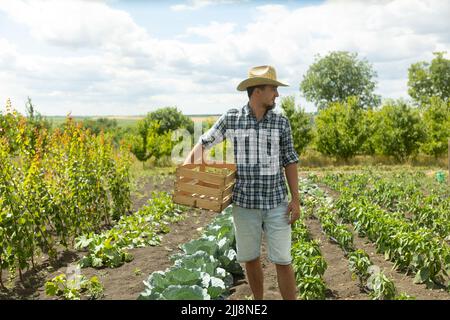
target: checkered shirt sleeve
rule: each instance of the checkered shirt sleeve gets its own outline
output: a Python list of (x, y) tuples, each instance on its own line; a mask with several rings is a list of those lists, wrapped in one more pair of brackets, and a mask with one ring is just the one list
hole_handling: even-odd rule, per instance
[(211, 148), (215, 145), (223, 141), (225, 137), (226, 131), (227, 114), (226, 113), (222, 115), (208, 131), (200, 137), (198, 142), (202, 144), (206, 150)]
[(280, 146), (281, 155), (282, 159), (282, 163), (283, 167), (285, 167), (289, 164), (294, 163), (298, 163), (299, 161), (299, 157), (293, 146), (293, 141), (291, 129), (290, 125), (288, 120), (286, 119), (284, 126), (284, 130), (281, 137)]

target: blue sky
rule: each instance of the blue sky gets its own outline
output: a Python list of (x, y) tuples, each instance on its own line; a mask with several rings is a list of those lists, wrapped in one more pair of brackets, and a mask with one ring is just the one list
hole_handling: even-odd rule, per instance
[[(254, 12), (255, 7), (264, 5), (277, 4), (285, 5), (290, 8), (298, 8), (323, 3), (325, 0), (293, 1), (237, 1), (230, 3), (220, 3), (213, 5), (207, 5), (198, 9), (175, 10), (174, 7), (178, 5), (189, 4), (188, 2), (168, 0), (144, 1), (137, 0), (125, 1), (120, 1), (116, 0), (107, 2), (113, 7), (128, 12), (139, 25), (146, 28), (150, 34), (160, 38), (169, 39), (175, 35), (179, 34), (183, 34), (188, 27), (197, 26), (201, 26), (208, 20), (220, 23), (225, 23), (231, 21), (238, 23), (237, 30), (245, 27), (245, 22), (249, 20)], [(189, 40), (196, 40), (192, 36)]]
[(331, 51), (342, 50), (358, 53), (359, 58), (369, 60), (378, 75), (376, 92), (384, 98), (407, 98), (407, 69), (413, 62), (431, 60), (433, 51), (450, 51), (450, 2), (446, 0), (375, 0), (285, 1), (185, 0), (174, 1), (66, 0), (0, 0), (0, 96), (3, 106), (9, 97), (16, 109), (23, 113), (27, 96), (31, 97), (39, 112), (45, 115), (130, 115), (141, 115), (164, 106), (176, 106), (186, 114), (217, 114), (246, 103), (246, 94), (236, 91), (237, 84), (244, 79), (250, 66), (269, 64), (276, 67), (279, 78), (292, 86), (280, 89), (280, 96), (295, 95), (298, 103), (308, 111), (315, 111), (314, 105), (305, 101), (297, 87), (317, 54), (324, 55)]

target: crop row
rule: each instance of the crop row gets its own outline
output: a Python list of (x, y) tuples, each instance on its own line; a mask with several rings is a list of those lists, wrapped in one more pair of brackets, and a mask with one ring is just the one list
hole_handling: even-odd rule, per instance
[(164, 192), (153, 192), (152, 196), (143, 207), (131, 215), (122, 216), (117, 223), (110, 229), (99, 234), (92, 233), (86, 234), (76, 238), (75, 248), (80, 250), (87, 249), (88, 253), (79, 263), (80, 267), (117, 267), (121, 265), (125, 262), (132, 261), (132, 256), (125, 250), (140, 247), (144, 247), (150, 245), (156, 245), (160, 243), (160, 234), (170, 232), (169, 224), (182, 220), (184, 217), (181, 213), (187, 208), (173, 203), (170, 195)]
[(422, 186), (423, 180), (417, 178), (417, 174), (413, 174), (401, 172), (389, 177), (383, 177), (373, 172), (362, 174), (347, 175), (339, 174), (331, 174), (324, 177), (323, 181), (336, 190), (344, 190), (356, 197), (361, 196), (366, 196), (374, 203), (392, 212), (400, 212), (406, 220), (418, 228), (428, 228), (440, 238), (450, 241), (450, 198), (441, 196), (443, 194), (435, 193), (435, 189), (430, 190), (430, 194), (426, 195), (422, 192)]
[(383, 253), (386, 258), (394, 262), (396, 267), (401, 271), (411, 272), (416, 275), (415, 282), (420, 283), (434, 283), (442, 286), (449, 279), (450, 267), (450, 248), (445, 241), (437, 237), (430, 229), (421, 227), (409, 222), (404, 219), (404, 214), (400, 212), (390, 212), (371, 202), (371, 199), (363, 195), (355, 195), (350, 182), (348, 187), (338, 189), (340, 196), (333, 204), (337, 215), (346, 222), (351, 223), (360, 236), (366, 236), (376, 245), (378, 253)]
[(240, 265), (236, 260), (235, 241), (231, 212), (232, 208), (228, 207), (208, 225), (199, 239), (192, 240), (181, 246), (182, 253), (175, 254), (170, 257), (173, 265), (164, 271), (153, 272), (144, 283), (146, 288), (140, 295), (138, 299), (147, 300), (197, 300), (224, 299), (228, 294), (234, 280), (233, 276), (242, 275), (243, 271)]
[(46, 282), (45, 288), (47, 296), (58, 296), (68, 300), (79, 300), (82, 293), (87, 295), (91, 299), (99, 299), (103, 293), (103, 288), (97, 277), (87, 278), (80, 273), (79, 268), (90, 267), (98, 268), (105, 267), (115, 268), (133, 259), (132, 255), (128, 253), (127, 249), (159, 244), (161, 239), (161, 233), (166, 233), (170, 231), (170, 224), (184, 219), (183, 211), (188, 208), (173, 203), (170, 195), (164, 192), (153, 192), (152, 196), (143, 207), (132, 215), (121, 217), (116, 225), (110, 229), (98, 234), (86, 234), (77, 238), (75, 247), (80, 250), (87, 249), (88, 254), (75, 264), (76, 274), (68, 276), (63, 273)]
[(380, 269), (371, 262), (368, 255), (361, 249), (356, 249), (353, 240), (353, 233), (347, 229), (347, 227), (335, 217), (333, 202), (332, 198), (327, 196), (326, 192), (322, 190), (307, 180), (303, 180), (300, 182), (303, 192), (306, 209), (309, 215), (317, 216), (321, 224), (323, 232), (342, 249), (349, 262), (349, 268), (353, 275), (358, 277), (360, 281), (360, 288), (369, 293), (372, 299), (410, 299), (411, 297), (403, 293), (397, 296), (397, 290), (393, 281), (386, 276)]
[(325, 299), (326, 293), (326, 285), (323, 279), (323, 276), (327, 268), (327, 263), (321, 254), (319, 241), (312, 240), (308, 231), (307, 227), (302, 219), (296, 221), (292, 230), (292, 238), (293, 244), (291, 250), (291, 254), (293, 259), (292, 264), (294, 271), (300, 299), (309, 300)]
[(102, 135), (96, 136), (69, 121), (66, 124), (64, 131), (56, 130), (50, 133), (44, 130), (32, 130), (23, 118), (8, 115), (9, 123), (11, 127), (6, 136), (0, 136), (0, 270), (9, 269), (13, 275), (17, 268), (22, 281), (22, 270), (35, 265), (34, 260), (35, 256), (42, 253), (48, 254), (51, 259), (56, 259), (58, 249), (61, 245), (67, 248), (73, 244), (76, 237), (81, 234), (98, 231), (129, 211), (131, 205), (129, 168), (131, 164), (129, 154), (123, 145), (119, 153), (114, 149), (107, 136)]

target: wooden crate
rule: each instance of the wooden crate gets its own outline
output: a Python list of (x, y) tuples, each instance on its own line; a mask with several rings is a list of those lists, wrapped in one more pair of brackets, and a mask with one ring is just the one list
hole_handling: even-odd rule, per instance
[(222, 164), (200, 165), (190, 164), (181, 166), (176, 169), (176, 174), (175, 189), (173, 198), (173, 202), (188, 206), (211, 210), (217, 212), (223, 211), (232, 201), (232, 193), (236, 175), (236, 168), (234, 164)]

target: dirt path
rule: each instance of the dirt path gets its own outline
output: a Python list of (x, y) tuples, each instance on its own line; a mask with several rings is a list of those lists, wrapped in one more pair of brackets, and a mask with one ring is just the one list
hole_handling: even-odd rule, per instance
[[(280, 292), (279, 294), (275, 265), (267, 259), (267, 252), (265, 240), (263, 239), (261, 249), (261, 261), (264, 277), (264, 299), (269, 300), (281, 300), (282, 298)], [(237, 282), (233, 288), (231, 288), (231, 293), (228, 297), (229, 300), (246, 300), (252, 298), (252, 293), (249, 285), (245, 277), (244, 279), (237, 280)], [(241, 264), (242, 267), (245, 271), (245, 265)]]
[(216, 213), (203, 210), (191, 210), (186, 214), (186, 219), (171, 226), (171, 232), (163, 236), (160, 246), (137, 248), (129, 251), (134, 257), (133, 261), (125, 264), (118, 268), (114, 269), (107, 268), (98, 270), (93, 268), (82, 269), (83, 274), (89, 277), (96, 275), (102, 283), (105, 289), (103, 299), (111, 300), (135, 300), (145, 288), (143, 281), (147, 279), (150, 274), (155, 271), (163, 271), (172, 265), (169, 258), (173, 253), (182, 252), (178, 246), (200, 236), (202, 228), (209, 223), (215, 217)]
[(356, 300), (366, 300), (370, 299), (367, 294), (360, 291), (357, 279), (353, 280), (348, 265), (348, 261), (343, 252), (338, 245), (331, 243), (323, 232), (319, 221), (314, 218), (305, 219), (305, 223), (312, 238), (320, 241), (320, 249), (323, 257), (327, 263), (327, 268), (323, 277), (328, 290), (327, 299)]
[(138, 211), (140, 208), (146, 204), (147, 200), (151, 198), (152, 192), (157, 191), (173, 192), (175, 177), (172, 175), (164, 175), (162, 176), (154, 176), (142, 178), (139, 178), (138, 183), (139, 187), (137, 191), (132, 194), (132, 212)]

